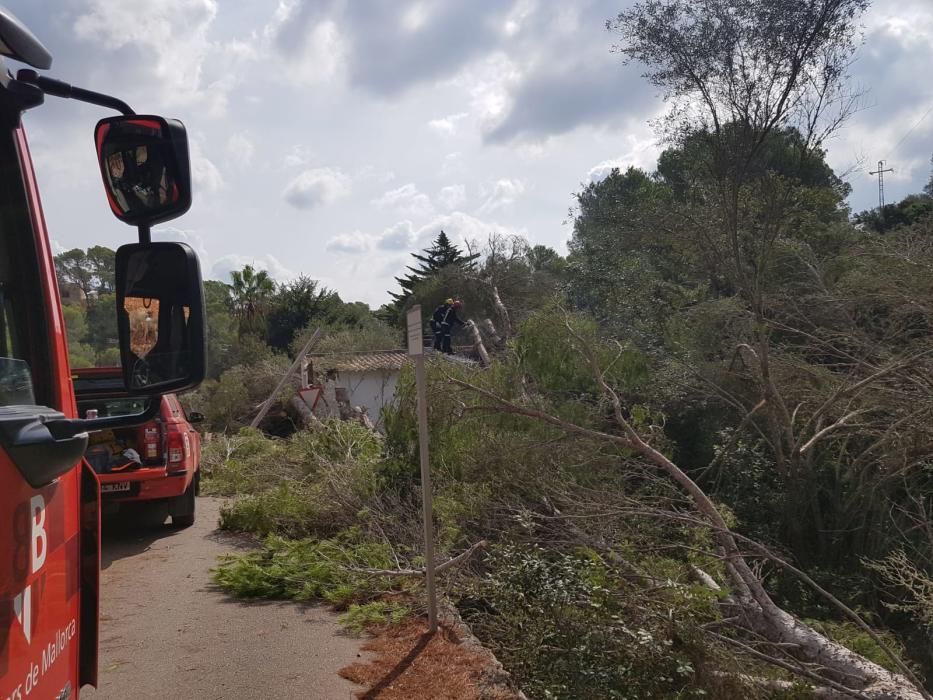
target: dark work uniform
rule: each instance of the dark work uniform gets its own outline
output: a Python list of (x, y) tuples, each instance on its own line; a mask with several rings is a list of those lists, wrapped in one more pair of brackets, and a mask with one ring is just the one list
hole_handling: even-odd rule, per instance
[(456, 308), (452, 306), (447, 308), (440, 326), (441, 330), (441, 351), (447, 354), (453, 354), (451, 346), (451, 336), (454, 326), (463, 326), (464, 322), (457, 316)]
[(431, 324), (432, 331), (434, 335), (434, 348), (437, 352), (442, 350), (442, 325), (447, 312), (451, 307), (447, 304), (440, 304), (435, 310), (432, 317)]

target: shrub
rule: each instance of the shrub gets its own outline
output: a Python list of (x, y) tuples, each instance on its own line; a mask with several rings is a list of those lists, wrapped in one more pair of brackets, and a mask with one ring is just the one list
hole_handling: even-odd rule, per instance
[(705, 695), (696, 680), (696, 663), (704, 656), (689, 630), (702, 617), (713, 619), (708, 597), (700, 595), (693, 599), (669, 589), (655, 608), (651, 600), (621, 593), (629, 587), (596, 557), (584, 552), (565, 554), (550, 552), (536, 545), (506, 545), (497, 548), (489, 561), (491, 572), (467, 591), (479, 612), (463, 611), (482, 638), (486, 640), (526, 692), (531, 696), (546, 698), (685, 698)]
[(283, 482), (272, 489), (255, 495), (245, 496), (222, 506), (220, 514), (220, 528), (229, 530), (252, 533), (261, 536), (277, 534), (289, 537), (304, 537), (320, 531), (325, 514), (320, 511), (309, 489), (298, 482), (293, 483)]

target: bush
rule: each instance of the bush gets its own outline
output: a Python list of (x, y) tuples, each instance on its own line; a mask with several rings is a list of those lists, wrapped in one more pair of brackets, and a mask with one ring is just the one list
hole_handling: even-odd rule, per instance
[(206, 445), (202, 454), (203, 486), (206, 493), (239, 497), (221, 508), (221, 528), (264, 536), (274, 534), (290, 537), (329, 536), (356, 523), (359, 511), (367, 506), (382, 484), (381, 467), (382, 439), (362, 426), (350, 422), (329, 421), (323, 430), (298, 432), (286, 439), (268, 438), (256, 430), (245, 428), (233, 436), (221, 436)]
[(259, 494), (246, 496), (222, 506), (220, 514), (220, 528), (234, 531), (247, 532), (262, 536), (277, 534), (289, 537), (302, 537), (321, 532), (324, 528), (326, 517), (316, 506), (312, 494), (297, 481), (294, 485), (283, 481), (271, 490)]
[(572, 554), (551, 553), (536, 545), (507, 545), (496, 548), (489, 563), (491, 572), (468, 590), (468, 599), (474, 601), (475, 612), (460, 604), (465, 615), (530, 696), (545, 698), (685, 698), (705, 695), (697, 681), (696, 665), (703, 660), (703, 653), (691, 630), (701, 618), (714, 619), (709, 597), (699, 594), (693, 598), (671, 588), (654, 601), (621, 592), (630, 588), (596, 557), (584, 551)]
[(202, 481), (201, 486), (205, 493), (219, 495), (256, 494), (274, 487), (283, 480), (297, 477), (301, 474), (295, 459), (288, 449), (288, 443), (283, 440), (266, 438), (259, 430), (243, 428), (234, 436), (219, 436), (210, 442), (204, 444), (201, 456)]

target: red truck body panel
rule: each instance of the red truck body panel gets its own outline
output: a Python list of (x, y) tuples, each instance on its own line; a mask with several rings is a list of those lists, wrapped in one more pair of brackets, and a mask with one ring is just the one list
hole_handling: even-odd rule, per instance
[[(99, 506), (87, 483), (96, 484), (94, 475), (83, 472), (80, 464), (43, 489), (32, 489), (6, 454), (0, 449), (0, 533), (13, 533), (0, 537), (0, 699), (17, 700), (27, 697), (43, 698), (78, 697), (79, 684), (96, 681), (97, 624), (82, 626), (82, 616), (97, 615), (97, 573), (99, 569)], [(53, 258), (42, 212), (38, 188), (22, 126), (14, 130), (14, 140), (40, 269), (41, 295), (34, 306), (46, 328), (51, 382), (48, 392), (51, 406), (72, 418), (77, 414), (69, 370), (66, 339)], [(98, 558), (82, 567), (82, 556)]]

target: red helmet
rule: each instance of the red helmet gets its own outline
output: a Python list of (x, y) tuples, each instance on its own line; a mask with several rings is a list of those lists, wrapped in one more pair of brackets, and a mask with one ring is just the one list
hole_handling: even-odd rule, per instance
[(453, 307), (456, 308), (461, 308), (462, 306), (462, 302), (458, 299), (453, 302)]

